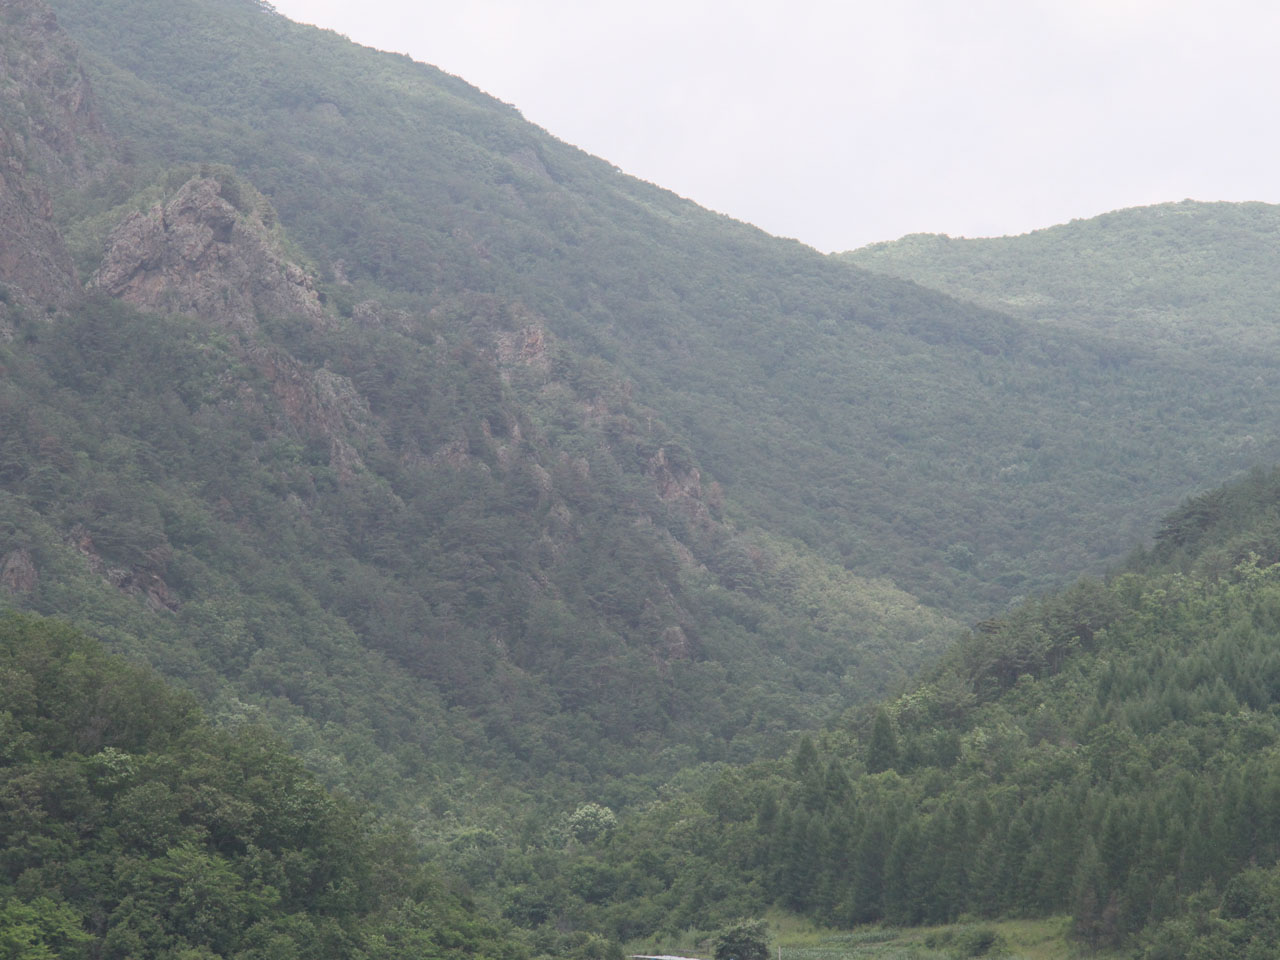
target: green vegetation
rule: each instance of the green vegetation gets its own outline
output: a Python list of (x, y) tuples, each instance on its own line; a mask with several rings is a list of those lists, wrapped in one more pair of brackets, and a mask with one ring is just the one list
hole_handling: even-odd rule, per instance
[(716, 960), (768, 960), (769, 954), (768, 932), (767, 923), (761, 920), (740, 920), (718, 931), (713, 942), (713, 955)]
[[(445, 328), (464, 323), (481, 302), (543, 322), (561, 350), (587, 363), (590, 383), (612, 382), (659, 415), (699, 468), (722, 486), (730, 518), (797, 541), (864, 577), (883, 577), (930, 605), (970, 619), (1114, 560), (1141, 539), (1160, 514), (1188, 494), (1280, 454), (1270, 412), (1280, 387), (1270, 356), (1239, 351), (1231, 357), (1168, 356), (1156, 346), (1014, 320), (900, 281), (877, 277), (693, 206), (556, 141), (459, 79), (273, 16), (249, 0), (55, 0), (58, 17), (82, 46), (109, 125), (131, 143), (141, 184), (153, 182), (167, 164), (228, 163), (270, 198), (290, 234), (313, 258), (339, 311), (372, 297), (408, 311), (415, 326), (433, 316)], [(69, 223), (95, 210), (92, 198), (62, 201)], [(325, 357), (345, 371), (356, 357)]]
[[(61, 22), (81, 46), (106, 126), (123, 140), (113, 161), (74, 165), (52, 186), (56, 220), (82, 278), (93, 278), (123, 220), (157, 305), (200, 283), (192, 314), (139, 310), (97, 292), (55, 309), (5, 285), (0, 346), (0, 592), (6, 605), (62, 618), (186, 692), (50, 621), (5, 619), (0, 750), (0, 950), (25, 957), (559, 956), (616, 960), (619, 943), (686, 943), (744, 960), (769, 947), (753, 916), (863, 929), (798, 956), (1061, 956), (1060, 916), (1073, 949), (1214, 957), (1274, 953), (1280, 822), (1280, 473), (1263, 472), (1185, 502), (1118, 573), (1041, 594), (1125, 554), (1187, 493), (1280, 455), (1273, 408), (1280, 399), (1266, 278), (1223, 285), (1223, 263), (1270, 264), (1272, 208), (1187, 205), (1126, 214), (1002, 244), (1013, 266), (976, 271), (966, 244), (917, 239), (856, 256), (878, 267), (944, 249), (917, 277), (982, 304), (884, 277), (710, 214), (554, 140), (455, 77), (285, 21), (257, 0), (52, 0)], [(218, 220), (182, 222), (188, 238), (252, 239), (251, 283), (292, 296), (238, 305), (216, 257), (180, 268), (138, 238), (194, 183)], [(32, 85), (23, 130), (57, 132)], [(986, 617), (954, 646), (958, 618)], [(1116, 269), (1144, 278), (1115, 293)]]
[[(1022, 920), (981, 923), (963, 923), (941, 927), (909, 928), (869, 928), (855, 933), (823, 936), (801, 946), (783, 945), (783, 960), (963, 960), (970, 957), (997, 957), (1006, 960), (1068, 960), (1079, 955), (1079, 949), (1064, 938), (1064, 925), (1060, 917), (1044, 920)], [(1124, 955), (1108, 951), (1097, 951), (1089, 955), (1102, 958)]]
[[(645, 875), (670, 878), (671, 887), (650, 894), (666, 923), (699, 926), (775, 904), (838, 927), (870, 923), (911, 926), (1071, 912), (1070, 938), (1093, 951), (1146, 943), (1149, 957), (1196, 956), (1188, 944), (1204, 942), (1205, 956), (1265, 955), (1276, 943), (1271, 918), (1280, 835), (1274, 812), (1280, 787), (1280, 652), (1275, 643), (1280, 607), (1280, 471), (1258, 472), (1239, 484), (1193, 499), (1168, 519), (1155, 546), (1107, 583), (1088, 581), (981, 625), (914, 689), (877, 709), (852, 712), (843, 725), (799, 746), (790, 760), (729, 769), (669, 797), (622, 826), (605, 848), (581, 853), (561, 868), (570, 876), (590, 859), (599, 875), (624, 885), (642, 863)], [(574, 912), (625, 937), (643, 919), (634, 899), (597, 897), (567, 898)], [(887, 722), (897, 749), (885, 748)]]
[[(491, 349), (433, 344), (387, 331), (285, 331), (299, 355), (359, 358), (349, 380), (365, 387), (356, 430), (314, 424), (327, 411), (290, 408), (274, 361), (238, 346), (219, 328), (192, 318), (146, 316), (117, 303), (95, 299), (52, 326), (33, 321), (3, 350), (0, 560), (30, 565), (33, 580), (11, 595), (28, 609), (67, 616), (203, 694), (220, 717), (259, 716), (275, 725), (330, 783), (408, 813), (422, 805), (470, 821), (479, 791), (495, 796), (487, 775), (501, 773), (512, 805), (532, 790), (556, 808), (596, 798), (621, 807), (690, 761), (750, 758), (785, 748), (791, 730), (814, 725), (900, 681), (939, 652), (953, 625), (887, 584), (866, 582), (764, 534), (743, 534), (715, 522), (701, 500), (663, 501), (651, 473), (657, 451), (675, 450), (662, 421), (618, 395), (603, 426), (570, 386), (581, 373), (561, 358), (548, 400), (520, 406)], [(347, 442), (358, 465), (344, 468), (332, 451)], [(568, 434), (562, 444), (546, 437), (551, 420)], [(448, 459), (420, 454), (444, 445)]]
[(0, 956), (17, 960), (60, 958), (242, 957), (481, 958), (518, 960), (529, 951), (474, 914), (429, 868), (416, 861), (402, 837), (366, 826), (352, 806), (328, 794), (261, 728), (215, 731), (202, 721), (189, 696), (169, 691), (155, 675), (107, 655), (100, 645), (55, 622), (11, 615), (0, 618)]
[(1163, 350), (1204, 352), (1216, 348), (1239, 354), (1242, 346), (1275, 348), (1275, 305), (1280, 294), (1271, 265), (1280, 250), (1280, 207), (1261, 203), (1200, 203), (1185, 201), (1118, 211), (1014, 237), (971, 239), (919, 234), (838, 255), (840, 259), (880, 273), (914, 280), (964, 299), (1053, 326), (1096, 331), (1118, 340), (1147, 343), (1156, 338)]

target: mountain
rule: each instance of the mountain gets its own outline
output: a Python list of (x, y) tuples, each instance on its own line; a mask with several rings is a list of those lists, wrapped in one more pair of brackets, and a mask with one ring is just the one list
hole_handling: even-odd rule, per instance
[[(9, 292), (4, 367), (0, 576), (11, 604), (68, 618), (200, 692), (217, 717), (268, 719), (332, 784), (400, 810), (449, 812), (439, 831), (527, 796), (558, 806), (602, 795), (623, 806), (690, 761), (782, 751), (792, 734), (888, 688), (940, 653), (956, 624), (888, 582), (857, 575), (745, 517), (729, 518), (720, 486), (703, 476), (687, 443), (607, 360), (571, 349), (532, 308), (499, 293), (456, 286), (429, 304), (388, 287), (323, 276), (270, 200), (239, 172), (219, 163), (158, 164), (104, 131), (129, 125), (104, 120), (71, 42), (40, 3), (6, 4), (9, 89), (24, 91), (9, 115), (23, 200), (49, 199), (38, 211), (16, 206), (3, 226), (61, 270), (57, 297), (42, 273), (16, 261), (0, 275)], [(218, 16), (247, 15), (275, 30), (295, 28), (259, 7), (231, 5)], [(63, 176), (32, 145), (61, 142)], [(75, 96), (44, 80), (67, 77)]]
[[(507, 922), (528, 931), (511, 950), (602, 959), (615, 941), (710, 925), (777, 905), (824, 922), (916, 921), (1071, 910), (1084, 943), (1188, 944), (1203, 933), (1250, 939), (1238, 904), (1266, 900), (1276, 835), (1244, 784), (1270, 789), (1274, 476), (1266, 473), (1184, 505), (1122, 575), (1044, 594), (1079, 574), (1119, 562), (1186, 495), (1280, 455), (1277, 379), (1266, 304), (1269, 221), (1265, 207), (1160, 207), (999, 244), (1004, 280), (936, 291), (946, 270), (892, 278), (708, 212), (556, 140), (456, 77), (286, 20), (257, 0), (0, 0), (0, 606), (60, 618), (188, 692), (210, 717), (182, 729), (243, 768), (234, 731), (261, 724), (274, 732), (285, 798), (345, 796), (410, 859), (436, 859), (462, 890), (415, 893), (408, 863), (387, 882), (411, 915), (437, 904), (443, 916), (414, 925), (468, 953), (506, 952)], [(208, 866), (241, 910), (276, 932), (274, 860), (308, 862), (310, 840), (225, 864), (204, 812), (177, 804), (178, 826), (156, 836), (146, 883)], [(123, 907), (127, 891), (62, 887), (44, 857), (15, 853), (0, 896), (16, 924), (84, 946), (67, 932)], [(156, 757), (148, 795), (187, 789), (172, 770), (203, 759), (145, 739), (36, 749), (0, 803), (16, 810), (26, 773), (92, 792), (99, 747)], [(334, 901), (343, 955), (381, 951), (386, 903)], [(116, 951), (241, 953), (259, 948), (186, 927), (143, 932)], [(74, 860), (106, 858), (131, 827), (85, 801), (103, 847), (68, 846)], [(370, 836), (344, 812), (335, 855), (371, 872)], [(1097, 234), (1122, 238), (1104, 259), (1149, 279), (1109, 295)], [(37, 736), (47, 708), (10, 706), (14, 737)], [(120, 673), (92, 643), (57, 641), (110, 680)], [(1240, 893), (1229, 903), (1195, 892), (1207, 883)], [(343, 894), (361, 877), (312, 883)], [(1234, 260), (1238, 285), (1215, 279)]]
[(10, 88), (27, 92), (7, 112), (25, 218), (12, 220), (62, 279), (57, 296), (14, 265), (7, 351), (3, 561), (17, 605), (74, 619), (200, 691), (226, 717), (263, 712), (332, 781), (385, 802), (473, 812), (471, 797), (512, 791), (625, 805), (692, 760), (752, 759), (902, 681), (942, 651), (958, 617), (974, 617), (1128, 550), (1158, 507), (1276, 451), (1269, 356), (1170, 354), (1136, 339), (1047, 326), (869, 273), (705, 211), (558, 142), (455, 77), (288, 21), (248, 0), (58, 2), (46, 7), (7, 3)]
[[(336, 35), (292, 24), (253, 1), (61, 0), (52, 7), (81, 48), (109, 127), (126, 141), (146, 181), (171, 164), (227, 163), (270, 199), (291, 237), (312, 258), (323, 292), (340, 314), (368, 300), (454, 326), (476, 313), (476, 294), (545, 331), (556, 348), (591, 362), (600, 380), (623, 386), (676, 434), (702, 476), (719, 484), (731, 509), (774, 534), (795, 539), (862, 576), (883, 577), (930, 605), (970, 619), (1125, 553), (1161, 514), (1191, 492), (1280, 453), (1266, 416), (1275, 388), (1267, 359), (1251, 352), (1218, 360), (1162, 353), (1156, 343), (1027, 323), (862, 270), (706, 211), (553, 139), (509, 107), (430, 67), (355, 46)], [(100, 250), (85, 242), (81, 259), (90, 265)]]

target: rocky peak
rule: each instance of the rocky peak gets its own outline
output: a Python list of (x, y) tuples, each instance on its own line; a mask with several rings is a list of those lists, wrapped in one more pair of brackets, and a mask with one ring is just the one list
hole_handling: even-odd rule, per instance
[(131, 214), (110, 235), (105, 256), (90, 285), (149, 311), (193, 314), (227, 326), (246, 337), (252, 337), (260, 316), (299, 316), (320, 324), (328, 321), (310, 276), (285, 256), (274, 228), (275, 216), (267, 201), (248, 186), (225, 172), (196, 176), (186, 182), (165, 202), (157, 204), (148, 212)]

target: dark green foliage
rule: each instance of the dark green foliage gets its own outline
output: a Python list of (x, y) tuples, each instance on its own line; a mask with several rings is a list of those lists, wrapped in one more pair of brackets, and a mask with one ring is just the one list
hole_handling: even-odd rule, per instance
[[(250, 334), (92, 299), (45, 323), (10, 310), (15, 336), (0, 349), (0, 551), (7, 602), (68, 617), (181, 682), (231, 731), (265, 720), (327, 781), (413, 819), (416, 835), (368, 826), (261, 733), (216, 733), (196, 721), (190, 701), (101, 658), (52, 626), (5, 674), (3, 837), (0, 899), (16, 951), (82, 951), (78, 928), (99, 955), (387, 956), (521, 955), (407, 857), (426, 844), (492, 913), (531, 929), (530, 952), (608, 960), (618, 939), (727, 923), (779, 904), (832, 924), (1071, 912), (1082, 945), (1112, 947), (1163, 921), (1152, 949), (1272, 943), (1246, 923), (1269, 910), (1264, 872), (1280, 854), (1277, 706), (1280, 701), (1277, 475), (1187, 502), (1127, 575), (1080, 585), (983, 622), (910, 692), (876, 709), (867, 701), (934, 660), (951, 625), (893, 586), (849, 574), (887, 575), (941, 609), (980, 615), (1128, 550), (1156, 510), (1215, 478), (1277, 456), (1275, 353), (1259, 322), (1247, 340), (1194, 351), (1194, 289), (1136, 299), (1110, 320), (1160, 306), (1191, 320), (1173, 345), (1081, 322), (1095, 305), (1086, 276), (1080, 314), (1052, 326), (999, 295), (984, 309), (862, 271), (699, 210), (556, 142), (456, 78), (286, 22), (252, 0), (52, 0), (83, 48), (109, 124), (132, 144), (122, 177), (56, 198), (86, 276), (115, 217), (162, 199), (198, 171), (241, 213), (267, 195), (330, 310), (327, 323), (258, 316)], [(967, 956), (999, 948), (979, 926), (954, 943)], [(829, 725), (784, 760), (794, 732)]]
[[(1276, 943), (1269, 922), (1280, 836), (1280, 655), (1274, 641), (1280, 598), (1280, 565), (1253, 558), (1222, 575), (1191, 572), (1246, 531), (1265, 529), (1277, 500), (1274, 475), (1256, 475), (1213, 495), (1224, 507), (1217, 525), (1201, 532), (1198, 554), (1161, 546), (1107, 583), (1089, 581), (978, 627), (923, 683), (883, 707), (854, 712), (845, 729), (802, 740), (793, 757), (717, 777), (710, 801), (674, 798), (621, 825), (605, 856), (621, 871), (643, 862), (651, 875), (696, 875), (712, 891), (689, 916), (698, 925), (723, 922), (743, 897), (793, 908), (830, 924), (952, 922), (965, 915), (991, 917), (1072, 914), (1071, 936), (1091, 950), (1148, 941), (1150, 956), (1266, 956)], [(620, 924), (635, 914), (620, 906), (584, 912), (597, 923)], [(955, 738), (956, 749), (938, 754), (913, 746), (944, 733)], [(893, 768), (871, 760), (889, 753), (889, 731), (904, 745)], [(975, 930), (958, 950), (999, 950)], [(677, 910), (677, 897), (654, 893), (666, 910)], [(732, 813), (756, 797), (754, 818)]]
[(879, 709), (876, 713), (866, 754), (866, 768), (869, 773), (880, 773), (895, 767), (900, 759), (897, 738), (892, 721), (885, 709)]
[(53, 621), (9, 615), (0, 619), (0, 722), (5, 752), (0, 758), (0, 954), (7, 958), (224, 956), (357, 957), (404, 956), (394, 945), (407, 939), (417, 944), (412, 955), (491, 957), (516, 960), (522, 952), (431, 880), (402, 839), (373, 835), (350, 805), (326, 793), (275, 740), (256, 728), (232, 734), (209, 729), (194, 710), (189, 696), (170, 692), (153, 674), (107, 655), (100, 645)]

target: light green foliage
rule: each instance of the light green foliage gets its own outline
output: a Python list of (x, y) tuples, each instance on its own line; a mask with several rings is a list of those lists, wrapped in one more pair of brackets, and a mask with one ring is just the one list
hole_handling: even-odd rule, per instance
[(1201, 203), (1185, 201), (1118, 211), (1014, 237), (971, 239), (919, 234), (841, 254), (839, 258), (881, 273), (911, 279), (963, 298), (1055, 326), (1095, 330), (1126, 341), (1159, 339), (1164, 350), (1239, 348), (1246, 344), (1276, 346), (1273, 318), (1276, 293), (1274, 273), (1266, 268), (1280, 251), (1280, 209), (1263, 203)]
[(767, 922), (760, 920), (747, 920), (743, 919), (723, 928), (717, 932), (713, 940), (714, 960), (768, 960), (769, 956)]
[(593, 803), (581, 805), (569, 818), (567, 824), (569, 836), (578, 842), (589, 843), (606, 836), (617, 826), (617, 818), (609, 808)]
[(83, 956), (85, 947), (94, 939), (83, 930), (83, 919), (68, 907), (55, 903), (46, 897), (38, 897), (28, 904), (12, 898), (0, 902), (0, 959), (5, 960), (50, 960)]

